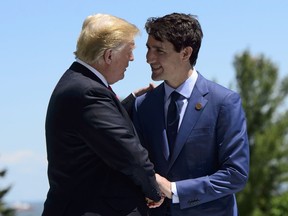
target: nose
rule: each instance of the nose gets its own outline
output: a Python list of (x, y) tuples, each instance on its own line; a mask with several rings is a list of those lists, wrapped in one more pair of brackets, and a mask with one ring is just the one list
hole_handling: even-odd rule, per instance
[(134, 54), (132, 52), (129, 59), (129, 61), (134, 61)]
[(146, 54), (146, 61), (149, 65), (150, 64), (154, 61), (155, 58), (151, 50), (148, 50)]

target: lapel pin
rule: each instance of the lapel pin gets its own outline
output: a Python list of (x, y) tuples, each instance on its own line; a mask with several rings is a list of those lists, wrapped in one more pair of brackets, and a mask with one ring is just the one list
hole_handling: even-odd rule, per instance
[(195, 107), (197, 109), (195, 110), (200, 110), (202, 107), (201, 103), (197, 103)]

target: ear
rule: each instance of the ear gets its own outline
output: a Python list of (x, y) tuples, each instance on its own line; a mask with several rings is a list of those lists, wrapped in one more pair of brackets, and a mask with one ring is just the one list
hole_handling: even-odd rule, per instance
[(191, 55), (192, 55), (193, 49), (192, 47), (188, 46), (186, 47), (182, 50), (182, 57), (184, 61), (187, 61), (188, 59), (188, 62)]
[(112, 60), (112, 49), (106, 49), (104, 52), (104, 56), (103, 56), (105, 63), (110, 64), (111, 64)]

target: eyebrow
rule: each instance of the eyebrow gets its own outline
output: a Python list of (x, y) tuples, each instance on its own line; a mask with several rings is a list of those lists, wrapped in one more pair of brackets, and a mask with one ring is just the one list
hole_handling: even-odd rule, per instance
[(149, 46), (146, 42), (146, 47), (149, 48), (153, 47), (151, 48), (153, 48), (165, 50), (165, 47), (161, 46), (156, 46), (158, 45)]

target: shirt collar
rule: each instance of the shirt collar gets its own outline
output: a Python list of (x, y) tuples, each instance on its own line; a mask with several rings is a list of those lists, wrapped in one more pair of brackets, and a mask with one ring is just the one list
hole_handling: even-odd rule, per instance
[(87, 68), (97, 76), (108, 88), (109, 83), (108, 85), (108, 83), (104, 76), (94, 68), (90, 65), (83, 61), (78, 58), (76, 58), (76, 61)]
[(198, 73), (197, 72), (193, 67), (193, 71), (191, 76), (187, 79), (176, 89), (175, 89), (171, 87), (167, 84), (164, 81), (165, 97), (165, 101), (167, 101), (171, 93), (175, 90), (187, 99), (190, 98), (192, 92), (194, 88), (196, 81), (198, 77)]

